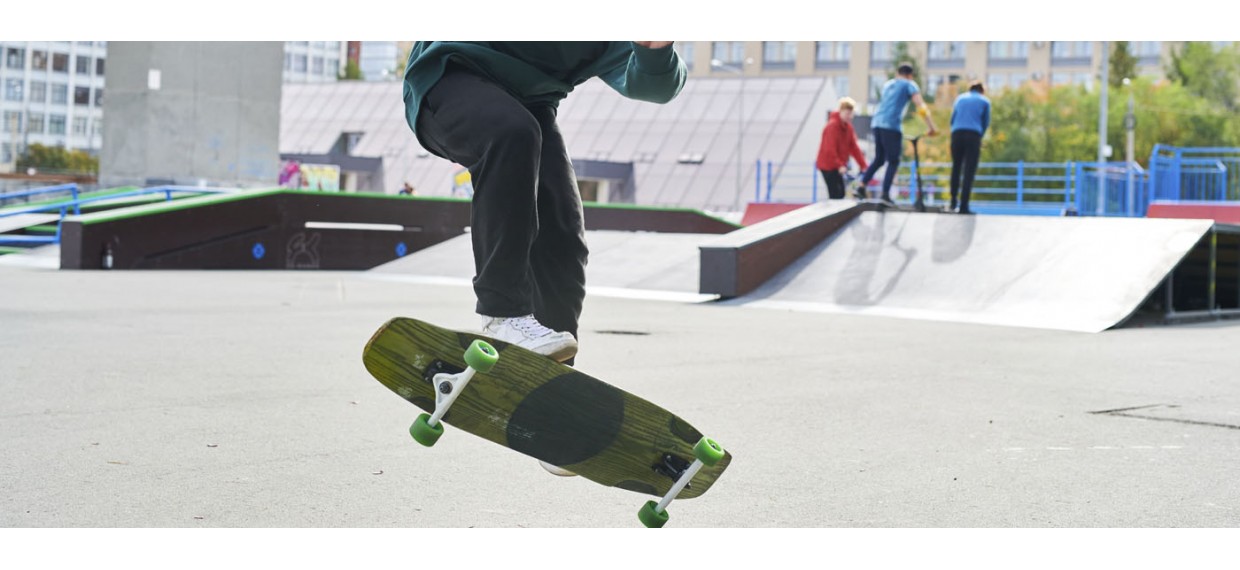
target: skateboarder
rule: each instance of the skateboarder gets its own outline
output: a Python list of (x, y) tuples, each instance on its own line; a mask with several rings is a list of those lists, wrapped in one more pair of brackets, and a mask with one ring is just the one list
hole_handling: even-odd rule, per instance
[(932, 136), (937, 135), (937, 130), (920, 93), (920, 89), (914, 80), (912, 66), (903, 63), (897, 70), (897, 77), (887, 81), (882, 88), (880, 103), (871, 121), (875, 142), (875, 158), (859, 180), (854, 182), (854, 192), (858, 188), (864, 188), (874, 177), (878, 169), (886, 164), (886, 169), (881, 188), (881, 201), (888, 206), (894, 205), (890, 197), (890, 190), (898, 170), (903, 146), (902, 125), (905, 109), (910, 100), (914, 103), (917, 112), (924, 120), (928, 128), (927, 135)]
[(863, 154), (858, 145), (855, 132), (851, 124), (855, 107), (855, 101), (847, 96), (839, 100), (836, 111), (829, 113), (828, 123), (823, 131), (816, 165), (822, 174), (828, 189), (829, 199), (843, 199), (845, 195), (845, 184), (843, 175), (847, 170), (848, 161), (851, 156), (863, 172), (868, 166)]
[(468, 168), (473, 184), (471, 231), (476, 272), (473, 283), (477, 299), (476, 311), (482, 318), (482, 334), (518, 345), (570, 364), (577, 351), (578, 322), (585, 294), (585, 267), (588, 257), (581, 200), (567, 149), (556, 121), (557, 104), (576, 86), (596, 76), (625, 97), (663, 104), (673, 99), (683, 87), (687, 71), (669, 42), (415, 42), (404, 75), (403, 94), (407, 121), (424, 149)]
[(984, 94), (985, 90), (981, 81), (974, 81), (970, 84), (969, 91), (958, 96), (954, 104), (951, 120), (951, 145), (952, 165), (950, 181), (951, 210), (955, 211), (959, 203), (959, 214), (972, 214), (969, 205), (973, 183), (979, 162), (982, 139), (989, 124), (991, 103)]

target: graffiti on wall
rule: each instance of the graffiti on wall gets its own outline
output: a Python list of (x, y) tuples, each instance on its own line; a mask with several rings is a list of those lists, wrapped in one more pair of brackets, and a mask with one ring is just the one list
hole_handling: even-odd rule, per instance
[(301, 163), (296, 161), (285, 161), (282, 166), (279, 179), (279, 183), (282, 188), (322, 191), (340, 191), (340, 169), (338, 165)]

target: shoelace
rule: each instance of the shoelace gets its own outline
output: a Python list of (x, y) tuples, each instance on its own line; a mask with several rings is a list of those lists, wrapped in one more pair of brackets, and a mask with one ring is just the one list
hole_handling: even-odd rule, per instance
[(531, 338), (537, 338), (553, 332), (552, 330), (544, 326), (531, 316), (512, 319), (510, 323), (514, 328)]

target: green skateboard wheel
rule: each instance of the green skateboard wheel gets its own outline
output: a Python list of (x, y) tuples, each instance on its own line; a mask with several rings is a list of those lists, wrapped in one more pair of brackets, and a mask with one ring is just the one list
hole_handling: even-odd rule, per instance
[(670, 517), (667, 511), (660, 512), (656, 512), (655, 508), (658, 504), (654, 501), (647, 501), (643, 506), (639, 512), (639, 520), (648, 528), (662, 528), (666, 523)]
[(438, 423), (432, 427), (427, 423), (431, 415), (423, 413), (419, 416), (411, 426), (409, 431), (414, 440), (427, 447), (433, 446), (444, 432), (443, 423)]
[(725, 451), (717, 442), (704, 436), (694, 447), (694, 456), (706, 466), (713, 466), (725, 457)]
[(499, 357), (498, 353), (494, 347), (485, 341), (478, 339), (472, 342), (464, 354), (464, 358), (467, 365), (479, 372), (484, 373), (488, 372), (496, 363)]

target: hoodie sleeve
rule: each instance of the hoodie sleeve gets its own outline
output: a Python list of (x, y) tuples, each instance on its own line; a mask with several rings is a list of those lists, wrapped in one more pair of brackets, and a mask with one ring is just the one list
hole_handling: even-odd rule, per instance
[(600, 75), (601, 79), (620, 94), (631, 99), (657, 103), (666, 103), (675, 98), (684, 86), (687, 74), (684, 64), (677, 55), (672, 45), (651, 49), (630, 42), (631, 54), (626, 62)]

